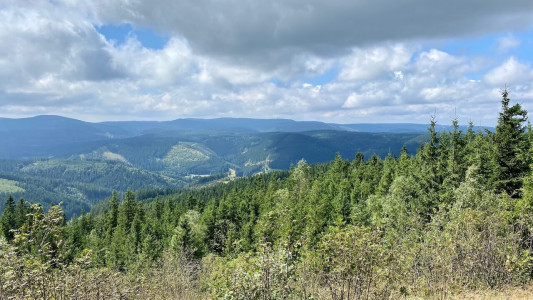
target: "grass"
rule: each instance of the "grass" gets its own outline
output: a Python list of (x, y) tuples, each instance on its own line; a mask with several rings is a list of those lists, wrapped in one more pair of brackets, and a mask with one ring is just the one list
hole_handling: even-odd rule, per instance
[(486, 290), (461, 294), (450, 297), (450, 300), (461, 300), (459, 299), (469, 300), (529, 300), (533, 299), (533, 285), (529, 285), (524, 287), (508, 287), (500, 289), (490, 290)]
[[(496, 289), (489, 289), (474, 291), (470, 291), (454, 294), (447, 297), (440, 297), (436, 296), (428, 299), (451, 300), (533, 300), (533, 284), (531, 284), (523, 287), (509, 286)], [(405, 299), (414, 300), (421, 300), (426, 298), (412, 297), (408, 297)]]

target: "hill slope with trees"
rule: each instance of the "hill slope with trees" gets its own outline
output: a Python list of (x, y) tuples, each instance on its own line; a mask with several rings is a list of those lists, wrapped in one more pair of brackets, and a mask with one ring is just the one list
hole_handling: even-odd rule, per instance
[[(261, 172), (269, 172), (273, 170), (286, 170), (303, 158), (312, 163), (329, 162), (338, 152), (346, 157), (354, 157), (356, 152), (360, 151), (368, 156), (374, 154), (384, 157), (389, 153), (399, 153), (403, 145), (407, 145), (408, 149), (413, 153), (426, 136), (419, 133), (371, 133), (340, 131), (323, 131), (262, 133), (236, 132), (163, 132), (120, 139), (112, 139), (83, 144), (84, 149), (78, 147), (70, 148), (66, 147), (64, 151), (73, 151), (68, 158), (41, 158), (0, 160), (0, 180), (9, 180), (10, 184), (3, 187), (0, 183), (0, 195), (2, 199), (11, 194), (17, 198), (22, 197), (29, 201), (40, 203), (47, 209), (51, 203), (63, 202), (63, 207), (68, 217), (89, 210), (91, 206), (103, 200), (114, 189), (123, 194), (127, 189), (166, 188), (182, 188), (190, 184), (195, 185), (202, 184), (206, 179), (229, 180), (229, 174), (233, 173), (237, 176), (248, 176)], [(59, 143), (56, 147), (63, 149)]]

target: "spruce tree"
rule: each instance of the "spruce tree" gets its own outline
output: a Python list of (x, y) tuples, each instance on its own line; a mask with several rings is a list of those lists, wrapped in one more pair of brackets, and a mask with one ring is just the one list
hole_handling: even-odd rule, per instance
[(117, 227), (121, 226), (125, 229), (128, 234), (134, 218), (137, 212), (137, 204), (134, 193), (132, 191), (128, 190), (125, 194), (122, 202), (119, 207), (117, 219)]
[(16, 209), (16, 216), (17, 228), (20, 227), (26, 223), (29, 219), (27, 215), (29, 212), (29, 204), (22, 198), (20, 198), (17, 204)]
[(513, 197), (519, 197), (519, 191), (522, 185), (523, 178), (528, 171), (529, 167), (526, 161), (520, 158), (529, 150), (527, 137), (525, 133), (527, 128), (524, 124), (527, 120), (527, 111), (521, 108), (520, 104), (509, 106), (510, 99), (508, 97), (509, 91), (506, 89), (502, 91), (502, 110), (500, 113), (495, 133), (493, 137), (496, 150), (493, 157), (494, 165), (494, 170), (492, 180), (493, 187), (499, 192), (505, 192)]
[(106, 224), (106, 233), (108, 242), (111, 242), (111, 239), (113, 235), (113, 233), (117, 225), (118, 221), (119, 203), (116, 189), (112, 192), (112, 196), (110, 204), (111, 206), (110, 210), (107, 215)]
[(11, 194), (6, 200), (0, 221), (2, 232), (4, 236), (8, 241), (12, 240), (13, 236), (12, 230), (17, 229), (18, 225), (16, 214), (16, 210), (15, 203)]

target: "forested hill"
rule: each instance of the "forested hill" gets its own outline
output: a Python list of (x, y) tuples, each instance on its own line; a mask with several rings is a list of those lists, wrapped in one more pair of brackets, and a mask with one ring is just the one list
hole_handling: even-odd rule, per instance
[(370, 157), (373, 153), (383, 158), (389, 153), (398, 155), (403, 145), (413, 154), (426, 136), (415, 133), (367, 133), (340, 131), (312, 131), (299, 133), (288, 132), (284, 133), (186, 133), (179, 135), (168, 136), (146, 135), (124, 139), (111, 140), (103, 144), (92, 144), (92, 147), (67, 158), (0, 160), (0, 197), (4, 198), (12, 194), (16, 199), (23, 197), (29, 201), (42, 203), (46, 209), (52, 203), (63, 202), (64, 208), (68, 216), (90, 210), (91, 206), (100, 201), (114, 189), (122, 193), (128, 189), (165, 188), (182, 188), (190, 184), (195, 185), (202, 184), (212, 181), (230, 180), (235, 176), (248, 176), (261, 172), (270, 172), (274, 170), (286, 170), (303, 158), (312, 163), (327, 162), (334, 158), (336, 153), (340, 153), (343, 157), (354, 157), (358, 150)]
[(405, 149), (397, 156), (355, 155), (355, 159), (345, 160), (339, 154), (329, 163), (310, 165), (302, 160), (288, 171), (273, 172), (235, 180), (228, 183), (174, 193), (128, 192), (121, 198), (116, 193), (92, 211), (66, 223), (60, 206), (52, 206), (48, 213), (43, 213), (42, 207), (8, 199), (1, 220), (4, 239), (0, 243), (0, 280), (6, 288), (1, 292), (13, 297), (28, 298), (45, 293), (52, 298), (68, 295), (82, 299), (103, 298), (180, 299), (362, 299), (447, 298), (457, 293), (531, 284), (533, 273), (533, 173), (531, 168), (533, 132), (526, 127), (527, 113), (518, 105), (509, 105), (508, 92), (504, 90), (500, 116), (494, 132), (484, 133), (469, 128), (463, 132), (454, 120), (450, 131), (437, 132), (434, 121), (429, 125), (429, 138), (416, 153), (410, 154)]
[[(248, 176), (261, 172), (270, 172), (274, 170), (286, 170), (303, 158), (310, 163), (330, 162), (337, 152), (344, 157), (353, 158), (358, 151), (369, 157), (374, 154), (384, 158), (389, 152), (398, 156), (403, 145), (413, 154), (428, 134), (406, 129), (416, 125), (382, 125), (378, 131), (391, 131), (395, 129), (415, 132), (358, 132), (348, 126), (313, 122), (300, 122), (289, 120), (225, 119), (202, 120), (198, 119), (183, 119), (166, 122), (118, 122), (90, 123), (54, 116), (41, 116), (27, 119), (0, 119), (0, 134), (5, 146), (0, 148), (0, 199), (9, 195), (40, 203), (47, 209), (51, 204), (61, 202), (68, 217), (88, 210), (115, 189), (122, 195), (127, 189), (166, 188), (174, 189), (216, 181), (227, 181), (234, 177)], [(365, 130), (372, 131), (368, 125)]]

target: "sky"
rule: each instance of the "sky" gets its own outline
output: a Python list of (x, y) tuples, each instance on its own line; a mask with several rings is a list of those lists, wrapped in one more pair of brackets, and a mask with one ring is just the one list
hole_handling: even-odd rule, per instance
[(433, 115), (439, 124), (450, 124), (455, 117), (462, 124), (493, 125), (497, 122), (502, 88), (510, 89), (511, 104), (518, 103), (533, 113), (533, 0), (453, 0), (439, 1), (417, 0), (143, 0), (0, 0), (0, 117), (17, 118), (46, 114), (59, 115), (93, 122), (117, 120), (170, 120), (182, 118), (250, 117), (255, 118), (282, 118), (340, 123), (428, 123)]

